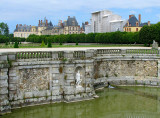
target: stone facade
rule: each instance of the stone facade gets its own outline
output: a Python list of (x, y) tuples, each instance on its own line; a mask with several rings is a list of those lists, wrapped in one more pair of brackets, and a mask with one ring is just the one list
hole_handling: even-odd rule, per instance
[[(113, 84), (120, 85), (135, 85), (133, 84), (142, 85), (147, 85), (160, 86), (160, 56), (159, 58), (160, 51), (154, 50), (124, 50), (116, 49), (108, 50), (98, 49), (99, 50), (72, 51), (32, 52), (0, 53), (0, 114), (6, 113), (11, 111), (11, 109), (33, 105), (37, 105), (46, 103), (65, 102), (93, 99), (95, 95), (94, 85), (98, 83), (105, 83), (109, 82)], [(79, 73), (81, 81), (77, 87), (77, 73)]]
[(81, 26), (79, 25), (78, 24), (78, 23), (75, 17), (71, 17), (69, 15), (67, 20), (62, 23), (61, 19), (58, 24), (59, 25), (53, 26), (53, 25), (51, 21), (48, 24), (48, 21), (45, 17), (44, 20), (45, 21), (39, 20), (39, 22), (38, 26), (31, 26), (19, 24), (19, 26), (17, 23), (16, 28), (14, 32), (14, 37), (17, 37), (26, 38), (30, 35), (32, 34), (39, 35), (52, 35), (69, 34), (77, 34), (84, 33), (84, 31), (80, 29), (84, 29), (79, 27)]

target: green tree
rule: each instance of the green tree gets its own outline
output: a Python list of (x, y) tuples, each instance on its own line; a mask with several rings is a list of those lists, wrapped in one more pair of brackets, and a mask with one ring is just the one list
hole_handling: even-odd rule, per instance
[(2, 22), (1, 24), (0, 22), (0, 34), (2, 35), (9, 36), (9, 29), (7, 24)]
[(48, 40), (48, 48), (51, 48), (52, 47), (51, 40)]
[(142, 42), (146, 45), (148, 44), (149, 45), (151, 43), (150, 38), (149, 34), (150, 35), (149, 31), (150, 33), (150, 29), (149, 26), (143, 26), (139, 33), (139, 38), (141, 41)]
[(14, 48), (19, 48), (17, 40), (16, 40), (14, 44)]
[(45, 47), (44, 39), (43, 41), (42, 39), (41, 47)]

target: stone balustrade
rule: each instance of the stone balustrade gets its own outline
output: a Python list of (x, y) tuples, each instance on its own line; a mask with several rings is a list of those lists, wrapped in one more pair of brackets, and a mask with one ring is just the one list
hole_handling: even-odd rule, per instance
[(160, 55), (160, 50), (146, 49), (99, 49), (95, 50), (93, 49), (89, 49), (91, 50), (81, 51), (61, 51), (45, 52), (47, 51), (41, 52), (19, 52), (15, 53), (15, 57), (14, 57), (14, 53), (12, 54), (6, 54), (13, 57), (12, 58), (18, 59), (16, 60), (23, 59), (47, 59), (60, 60), (65, 58), (68, 59), (66, 58), (75, 59), (79, 59), (90, 58), (94, 56), (104, 55), (108, 54), (106, 55)]

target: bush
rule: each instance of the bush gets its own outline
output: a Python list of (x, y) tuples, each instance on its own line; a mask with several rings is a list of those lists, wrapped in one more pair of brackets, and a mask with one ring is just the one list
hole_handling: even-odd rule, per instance
[(6, 41), (5, 43), (6, 47), (8, 45), (8, 41)]
[(76, 45), (78, 45), (78, 42), (76, 42)]
[(45, 47), (45, 45), (44, 41), (42, 41), (41, 46), (41, 47)]
[(51, 48), (52, 46), (50, 39), (48, 42), (48, 48)]
[(14, 46), (14, 48), (19, 48), (18, 43), (19, 42), (15, 41)]

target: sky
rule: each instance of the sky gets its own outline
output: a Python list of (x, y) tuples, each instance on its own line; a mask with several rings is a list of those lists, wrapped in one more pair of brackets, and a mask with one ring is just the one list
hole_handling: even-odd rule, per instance
[(130, 14), (134, 14), (138, 19), (138, 15), (141, 14), (142, 16), (142, 22), (146, 22), (151, 21), (152, 24), (156, 23), (160, 21), (160, 0), (0, 0), (0, 22), (3, 22), (8, 24), (10, 31), (10, 33), (13, 33), (15, 28), (16, 28), (16, 24), (21, 24), (32, 25), (37, 26), (39, 21), (44, 19), (45, 16), (48, 20), (48, 21), (52, 21), (53, 25), (57, 25), (59, 20), (67, 20), (68, 16), (72, 16), (71, 17), (75, 16), (80, 26), (83, 22), (88, 21), (90, 22), (92, 12), (104, 10), (109, 10), (113, 12), (115, 14), (122, 16), (122, 19), (128, 19)]

